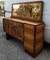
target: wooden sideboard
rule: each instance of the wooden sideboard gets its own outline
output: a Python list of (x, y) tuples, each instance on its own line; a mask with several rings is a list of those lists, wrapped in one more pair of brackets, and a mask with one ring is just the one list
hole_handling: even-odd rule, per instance
[(3, 18), (3, 29), (6, 33), (6, 38), (9, 39), (12, 37), (17, 38), (15, 39), (19, 40), (24, 43), (24, 50), (28, 53), (34, 57), (43, 49), (43, 45), (44, 35), (44, 24), (42, 20), (43, 12), (43, 1), (37, 1), (35, 2), (30, 2), (16, 3), (12, 4), (12, 12), (11, 17), (7, 17)]
[(26, 52), (30, 52), (28, 53), (35, 57), (39, 52), (40, 51), (43, 49), (43, 45), (44, 35), (44, 24), (42, 23), (37, 23), (28, 21), (24, 21), (20, 19), (16, 19), (10, 18), (6, 17), (8, 18), (3, 18), (3, 29), (6, 33), (7, 37), (8, 40), (11, 36), (23, 42), (24, 42), (24, 48)]

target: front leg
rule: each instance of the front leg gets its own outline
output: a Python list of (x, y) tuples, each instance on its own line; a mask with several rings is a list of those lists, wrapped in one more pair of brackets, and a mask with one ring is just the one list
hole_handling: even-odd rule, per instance
[(10, 35), (6, 33), (6, 39), (8, 40), (12, 38), (12, 36), (10, 36)]

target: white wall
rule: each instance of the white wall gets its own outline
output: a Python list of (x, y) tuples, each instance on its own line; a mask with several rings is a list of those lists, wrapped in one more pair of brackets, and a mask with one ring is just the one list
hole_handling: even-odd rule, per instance
[[(43, 16), (43, 20), (45, 24), (45, 42), (46, 40), (49, 44), (50, 42), (50, 0), (43, 0), (44, 2), (44, 9)], [(12, 5), (12, 3), (23, 2), (24, 2), (28, 1), (26, 2), (31, 1), (41, 1), (39, 0), (5, 0), (5, 10), (10, 11), (11, 11)], [(9, 14), (7, 13), (6, 13), (6, 16), (11, 16), (10, 12)]]
[(43, 20), (45, 24), (45, 41), (49, 43), (50, 43), (50, 0), (43, 0), (44, 2), (44, 11), (43, 16)]

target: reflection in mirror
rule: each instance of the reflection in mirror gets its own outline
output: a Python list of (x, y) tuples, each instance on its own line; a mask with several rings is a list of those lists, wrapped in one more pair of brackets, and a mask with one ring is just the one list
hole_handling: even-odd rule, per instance
[(13, 5), (13, 15), (16, 16), (17, 15), (16, 12), (18, 8), (19, 10), (19, 6), (21, 5)]

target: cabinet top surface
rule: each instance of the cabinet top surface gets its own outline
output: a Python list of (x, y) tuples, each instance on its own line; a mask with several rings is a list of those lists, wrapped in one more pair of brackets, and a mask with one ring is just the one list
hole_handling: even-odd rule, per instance
[(8, 17), (4, 18), (3, 19), (11, 21), (15, 21), (21, 23), (32, 25), (38, 25), (43, 23), (41, 23), (33, 22), (25, 20), (24, 21), (21, 19), (16, 19)]

